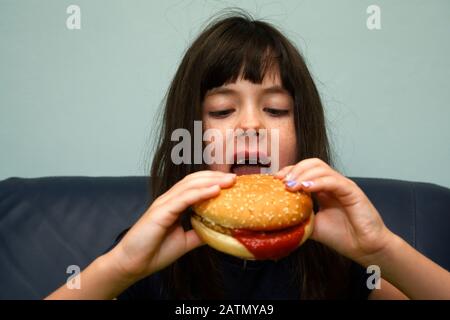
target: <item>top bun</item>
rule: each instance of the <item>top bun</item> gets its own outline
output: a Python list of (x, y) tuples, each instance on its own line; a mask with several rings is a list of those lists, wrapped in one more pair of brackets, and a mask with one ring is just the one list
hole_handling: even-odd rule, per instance
[(302, 191), (292, 192), (286, 190), (284, 183), (279, 179), (267, 174), (251, 174), (236, 176), (236, 182), (232, 187), (221, 190), (218, 196), (199, 203), (193, 206), (194, 211), (210, 223), (233, 229), (238, 228), (259, 231), (264, 231), (275, 230), (296, 225), (308, 219), (313, 210), (313, 206), (310, 194)]

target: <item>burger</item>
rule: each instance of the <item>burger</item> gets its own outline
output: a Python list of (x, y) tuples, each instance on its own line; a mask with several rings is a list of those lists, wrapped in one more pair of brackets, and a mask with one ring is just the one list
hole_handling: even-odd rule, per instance
[(203, 241), (216, 250), (247, 260), (277, 260), (288, 255), (304, 243), (311, 234), (313, 229), (314, 216), (312, 199), (309, 193), (302, 191), (293, 192), (286, 190), (284, 183), (270, 174), (249, 174), (237, 176), (235, 184), (231, 188), (222, 189), (218, 196), (196, 204), (192, 207), (194, 212), (191, 216), (192, 227)]

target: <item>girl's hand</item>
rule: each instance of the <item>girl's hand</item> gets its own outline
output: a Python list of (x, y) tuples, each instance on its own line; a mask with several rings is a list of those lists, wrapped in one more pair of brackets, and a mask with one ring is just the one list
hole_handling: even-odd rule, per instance
[(181, 214), (190, 206), (199, 201), (217, 196), (222, 188), (231, 186), (235, 180), (235, 175), (214, 171), (199, 171), (186, 176), (169, 190), (154, 201), (149, 208), (131, 229), (127, 233), (115, 248), (110, 251), (117, 269), (124, 277), (131, 278), (136, 281), (148, 275), (165, 267), (189, 251), (203, 244), (194, 230), (184, 231), (179, 219)]
[(320, 159), (313, 158), (302, 161), (293, 166), (287, 166), (274, 175), (276, 177), (285, 181), (287, 189), (293, 191), (300, 190), (315, 193), (320, 209), (316, 216), (313, 233), (311, 238), (332, 248), (341, 254), (363, 265), (369, 265), (374, 256), (383, 252), (393, 240), (394, 235), (384, 224), (378, 212), (364, 193), (354, 182), (334, 170)]

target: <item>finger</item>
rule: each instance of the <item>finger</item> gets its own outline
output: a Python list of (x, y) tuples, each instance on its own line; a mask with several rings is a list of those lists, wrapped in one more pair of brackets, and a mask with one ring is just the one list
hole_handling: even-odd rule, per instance
[(179, 228), (175, 229), (173, 233), (166, 236), (160, 246), (158, 247), (159, 251), (158, 257), (159, 261), (154, 264), (159, 265), (165, 266), (171, 263), (188, 252), (196, 248), (205, 244), (201, 239), (195, 232), (194, 230), (184, 231), (180, 225)]
[(301, 161), (292, 168), (287, 174), (284, 179), (286, 181), (291, 181), (296, 180), (297, 177), (302, 173), (315, 167), (320, 166), (328, 166), (326, 163), (321, 160), (317, 158), (310, 158)]
[(205, 244), (195, 231), (193, 229), (186, 232), (185, 231), (186, 242), (185, 240), (186, 245), (185, 246), (185, 252), (191, 251), (192, 250)]
[(204, 170), (200, 170), (202, 171), (197, 171), (189, 174), (184, 177), (173, 185), (170, 189), (176, 190), (177, 189), (181, 186), (190, 181), (193, 180), (203, 177), (207, 177), (211, 178), (216, 177), (222, 177), (227, 175), (228, 174), (220, 171)]
[(209, 187), (213, 185), (218, 184), (221, 188), (225, 188), (230, 186), (235, 182), (236, 175), (232, 173), (227, 173), (212, 171), (200, 171), (185, 177), (181, 180), (155, 201), (155, 205), (161, 205), (179, 195), (184, 192), (188, 189), (205, 187)]
[(195, 179), (199, 177), (204, 177), (223, 176), (228, 174), (230, 173), (214, 170), (201, 170), (189, 174), (187, 175), (181, 180), (179, 182), (183, 181), (187, 181), (191, 179)]
[(312, 192), (325, 192), (329, 193), (333, 196), (344, 206), (351, 206), (356, 204), (358, 199), (359, 193), (358, 188), (355, 183), (348, 179), (342, 176), (338, 175), (328, 175), (320, 177), (307, 181), (303, 181), (302, 186), (305, 191)]
[(185, 183), (187, 181), (200, 177), (207, 177), (222, 176), (226, 174), (226, 173), (220, 171), (206, 170), (200, 170), (202, 171), (198, 171), (188, 174), (178, 181), (171, 186), (171, 188), (174, 188)]
[(286, 174), (294, 167), (292, 164), (291, 166), (287, 166), (283, 168), (273, 175), (277, 178), (282, 179), (286, 176)]
[(179, 218), (180, 214), (190, 206), (200, 201), (205, 200), (218, 195), (221, 189), (219, 185), (213, 185), (213, 186), (201, 188), (191, 189), (183, 193), (178, 197), (159, 206), (151, 216), (150, 218), (152, 222), (159, 226), (166, 231)]
[(328, 167), (321, 166), (317, 166), (312, 168), (311, 168), (304, 171), (298, 176), (293, 177), (289, 180), (285, 181), (286, 187), (287, 188), (291, 191), (296, 191), (302, 189), (303, 187), (302, 183), (306, 181), (308, 181), (327, 175), (332, 175), (333, 171)]
[[(198, 188), (209, 187), (217, 184), (222, 187), (227, 187), (234, 183), (236, 179), (236, 174), (232, 173), (227, 173), (227, 174), (215, 176), (199, 176), (195, 178), (187, 180), (185, 183), (180, 185), (178, 189), (179, 192), (183, 192), (189, 189)], [(177, 190), (175, 188), (174, 192), (175, 194)]]
[(217, 185), (221, 188), (226, 188), (230, 187), (235, 183), (236, 179), (236, 174), (228, 174), (223, 176), (209, 177), (199, 177), (186, 182), (182, 185), (175, 189), (170, 191), (165, 198), (161, 203), (161, 205), (175, 200), (179, 197), (184, 193), (192, 189), (207, 188), (212, 186)]
[[(329, 220), (328, 217), (321, 214), (317, 214), (315, 217), (314, 221), (314, 225), (312, 234), (310, 235), (310, 239), (315, 241), (322, 242), (323, 242), (323, 237), (324, 233), (326, 236), (327, 232), (327, 228), (328, 230), (330, 228), (326, 226), (333, 226), (332, 222), (331, 224), (327, 221), (325, 220)], [(334, 230), (330, 230), (331, 233)]]

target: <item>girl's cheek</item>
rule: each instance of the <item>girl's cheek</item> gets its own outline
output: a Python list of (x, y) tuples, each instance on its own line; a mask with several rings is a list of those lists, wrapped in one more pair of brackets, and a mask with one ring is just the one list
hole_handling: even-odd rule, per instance
[(280, 169), (286, 166), (295, 164), (297, 159), (297, 140), (295, 132), (295, 127), (293, 121), (288, 121), (285, 125), (280, 127), (279, 138), (279, 161)]

